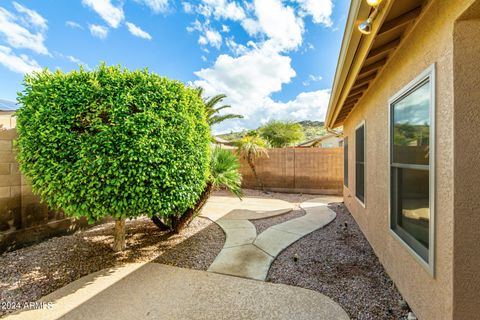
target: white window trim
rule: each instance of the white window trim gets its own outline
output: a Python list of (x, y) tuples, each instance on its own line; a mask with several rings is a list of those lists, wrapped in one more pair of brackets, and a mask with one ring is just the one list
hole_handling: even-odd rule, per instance
[[(432, 64), (418, 76), (414, 79), (388, 100), (388, 139), (389, 149), (388, 166), (389, 170), (388, 177), (389, 198), (388, 205), (388, 225), (390, 234), (402, 244), (407, 250), (432, 277), (435, 277), (435, 175), (435, 150), (436, 132), (435, 128), (436, 92), (436, 75), (435, 64)], [(430, 133), (429, 150), (430, 154), (429, 171), (429, 204), (430, 208), (429, 235), (428, 263), (392, 229), (391, 222), (392, 213), (391, 210), (392, 195), (391, 176), (392, 150), (392, 104), (397, 101), (412, 90), (416, 86), (427, 79), (430, 80), (431, 87), (430, 94), (431, 101), (429, 114), (430, 118)]]
[[(364, 118), (355, 128), (354, 133), (355, 146), (354, 151), (354, 161), (355, 167), (354, 165), (355, 171), (354, 170), (355, 177), (355, 181), (354, 188), (355, 186), (354, 196), (357, 201), (362, 207), (366, 209), (367, 197), (367, 182), (366, 184), (367, 176), (367, 158), (366, 160), (367, 152), (366, 154), (367, 146), (367, 133), (366, 122)], [(356, 196), (356, 186), (357, 180), (356, 182), (357, 177), (356, 158), (356, 147), (357, 149), (356, 141), (356, 137), (357, 129), (361, 127), (362, 126), (364, 126), (364, 201), (363, 201)]]

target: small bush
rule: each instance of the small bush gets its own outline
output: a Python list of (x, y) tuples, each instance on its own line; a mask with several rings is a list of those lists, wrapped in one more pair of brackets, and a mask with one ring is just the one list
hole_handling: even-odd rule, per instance
[(209, 149), (210, 133), (204, 111), (204, 104), (196, 91), (188, 88), (180, 82), (167, 79), (145, 71), (130, 71), (116, 67), (102, 65), (92, 72), (81, 70), (68, 73), (46, 71), (25, 77), (24, 84), (25, 88), (18, 99), (22, 106), (18, 111), (18, 158), (21, 170), (31, 181), (33, 190), (53, 209), (62, 209), (66, 214), (76, 217), (85, 216), (91, 222), (106, 216), (112, 216), (118, 219), (143, 215), (179, 216), (188, 209), (193, 207), (204, 189), (209, 175), (210, 153)]

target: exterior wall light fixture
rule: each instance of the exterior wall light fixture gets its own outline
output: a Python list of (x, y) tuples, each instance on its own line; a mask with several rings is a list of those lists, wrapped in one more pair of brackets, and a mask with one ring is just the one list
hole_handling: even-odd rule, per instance
[(362, 34), (367, 34), (367, 35), (371, 33), (372, 25), (373, 22), (377, 16), (380, 10), (380, 7), (379, 7), (382, 2), (382, 0), (366, 0), (369, 5), (375, 8), (375, 9), (372, 13), (368, 18), (368, 19), (363, 22), (359, 24), (358, 29)]
[(367, 4), (373, 7), (377, 7), (382, 1), (383, 0), (366, 0)]

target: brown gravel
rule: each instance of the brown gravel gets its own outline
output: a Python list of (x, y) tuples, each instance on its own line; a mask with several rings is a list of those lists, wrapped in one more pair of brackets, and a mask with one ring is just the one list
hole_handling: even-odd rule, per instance
[(256, 228), (257, 234), (258, 235), (270, 227), (284, 222), (292, 219), (300, 217), (306, 214), (305, 210), (302, 209), (296, 204), (293, 210), (287, 213), (269, 218), (249, 220)]
[(337, 302), (345, 309), (352, 319), (405, 319), (409, 311), (400, 294), (383, 268), (363, 234), (343, 203), (330, 204), (331, 209), (337, 213), (337, 218), (328, 225), (304, 237), (283, 251), (274, 261), (268, 274), (267, 281), (292, 285), (314, 290), (323, 293)]
[[(53, 238), (38, 244), (11, 252), (2, 254), (0, 258), (0, 301), (21, 303), (35, 301), (41, 297), (54, 291), (81, 277), (99, 270), (132, 262), (139, 262), (152, 261), (181, 267), (205, 270), (209, 267), (222, 248), (225, 240), (224, 234), (220, 227), (205, 218), (196, 218), (179, 236), (160, 231), (148, 218), (141, 218), (127, 222), (127, 250), (115, 254), (111, 249), (113, 241), (113, 223), (104, 224), (67, 236)], [(6, 310), (0, 310), (0, 316), (6, 314)]]

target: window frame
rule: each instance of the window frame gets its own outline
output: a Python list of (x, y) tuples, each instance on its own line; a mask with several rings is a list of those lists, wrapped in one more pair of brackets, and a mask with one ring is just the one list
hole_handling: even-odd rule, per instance
[(349, 188), (349, 142), (348, 136), (346, 136), (345, 138), (344, 136), (343, 142), (344, 166), (344, 176), (343, 183), (344, 187)]
[[(388, 185), (389, 191), (388, 200), (388, 223), (389, 233), (405, 247), (410, 254), (418, 261), (432, 277), (435, 277), (435, 201), (435, 154), (436, 132), (435, 126), (436, 94), (436, 75), (435, 64), (432, 64), (426, 69), (389, 99), (388, 104), (388, 143), (389, 147), (388, 168)], [(412, 246), (399, 236), (396, 231), (392, 229), (392, 222), (393, 214), (392, 210), (393, 194), (392, 181), (393, 147), (393, 130), (394, 126), (393, 121), (393, 105), (401, 99), (405, 97), (419, 87), (429, 78), (430, 86), (430, 108), (429, 112), (430, 122), (429, 147), (429, 162), (428, 166), (429, 176), (429, 207), (430, 211), (429, 226), (429, 234), (428, 263), (414, 250)], [(404, 164), (401, 168), (412, 169), (418, 169), (427, 165)]]
[[(354, 194), (355, 198), (362, 207), (366, 209), (366, 204), (367, 200), (366, 191), (367, 165), (366, 167), (367, 162), (366, 159), (367, 141), (366, 134), (367, 136), (366, 127), (366, 121), (362, 120), (355, 128), (354, 132), (355, 144), (354, 154), (355, 172), (355, 190)], [(362, 125), (364, 129), (363, 132), (363, 194), (363, 201), (357, 197), (357, 138), (357, 131)]]

